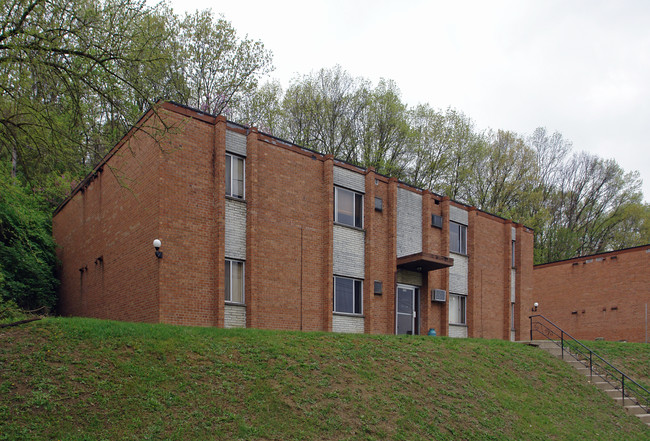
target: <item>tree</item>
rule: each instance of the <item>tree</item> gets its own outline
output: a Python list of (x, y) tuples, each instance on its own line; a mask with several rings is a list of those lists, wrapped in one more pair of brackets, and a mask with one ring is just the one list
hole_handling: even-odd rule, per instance
[(195, 106), (203, 106), (206, 111), (220, 114), (231, 99), (254, 88), (258, 77), (270, 70), (270, 55), (259, 42), (237, 39), (234, 29), (223, 19), (215, 20), (210, 11), (197, 12), (180, 19), (163, 4), (150, 8), (141, 0), (11, 0), (2, 2), (0, 23), (0, 161), (12, 161), (14, 176), (19, 170), (33, 186), (41, 186), (43, 182), (68, 171), (74, 176), (83, 176), (159, 98), (168, 99)]
[(233, 119), (241, 124), (251, 127), (256, 127), (262, 131), (273, 135), (281, 133), (284, 118), (282, 104), (283, 91), (279, 81), (275, 80), (264, 84), (251, 93), (244, 94), (230, 105), (230, 111)]
[(368, 105), (368, 82), (364, 79), (352, 77), (338, 65), (331, 69), (324, 69), (293, 81), (284, 97), (283, 103), (285, 122), (282, 136), (295, 143), (347, 161), (354, 161), (356, 157), (359, 118)]
[(410, 134), (406, 105), (402, 103), (399, 90), (393, 81), (381, 79), (376, 88), (363, 94), (366, 102), (358, 117), (359, 121), (356, 125), (358, 132), (355, 136), (357, 147), (353, 161), (365, 167), (373, 167), (380, 173), (397, 177), (401, 179), (405, 178), (409, 155), (408, 148), (408, 142)]
[(642, 194), (640, 190), (641, 184), (638, 172), (625, 173), (621, 167), (613, 160), (604, 160), (595, 156), (583, 153), (575, 154), (564, 165), (560, 181), (556, 183), (548, 198), (544, 201), (551, 216), (549, 223), (540, 234), (538, 245), (540, 251), (537, 256), (540, 262), (551, 261), (614, 250), (617, 234), (620, 238), (620, 228), (630, 221), (635, 212), (632, 207), (641, 204)]
[(428, 105), (419, 105), (409, 111), (409, 116), (411, 132), (410, 143), (408, 150), (411, 156), (409, 167), (409, 181), (413, 184), (446, 195), (456, 200), (467, 202), (467, 183), (472, 171), (473, 164), (478, 160), (477, 155), (480, 151), (482, 139), (475, 131), (473, 121), (461, 112), (449, 107), (445, 112), (434, 110)]
[(474, 156), (476, 160), (471, 168), (472, 172), (467, 182), (467, 193), (465, 197), (468, 203), (486, 211), (510, 218), (519, 217), (524, 213), (524, 206), (530, 202), (535, 190), (535, 181), (537, 174), (535, 152), (525, 144), (523, 139), (512, 132), (499, 130), (488, 132), (485, 136), (485, 142), (479, 144)]
[(177, 56), (183, 63), (182, 69), (187, 82), (187, 94), (183, 99), (184, 103), (213, 114), (227, 113), (229, 103), (254, 92), (260, 77), (271, 70), (271, 53), (265, 50), (263, 43), (245, 39), (239, 40), (233, 27), (223, 17), (216, 19), (210, 10), (202, 10), (185, 16), (177, 25), (180, 51)]
[(105, 143), (95, 128), (117, 123), (116, 132), (123, 132), (125, 127), (132, 123), (137, 107), (133, 101), (151, 103), (148, 89), (133, 82), (133, 73), (141, 71), (140, 66), (161, 61), (161, 55), (150, 48), (164, 44), (169, 35), (162, 26), (141, 27), (156, 10), (132, 0), (109, 0), (102, 2), (86, 0), (14, 0), (2, 3), (4, 13), (0, 19), (0, 88), (3, 92), (0, 101), (0, 154), (4, 157), (15, 156), (17, 166), (31, 182), (49, 174), (72, 170), (83, 173), (91, 162), (104, 153), (105, 148), (97, 148), (97, 155), (92, 154), (93, 146), (114, 142), (110, 137)]
[(23, 308), (34, 309), (42, 306), (53, 307), (56, 300), (55, 289), (58, 284), (55, 274), (56, 257), (54, 240), (51, 235), (51, 218), (45, 208), (46, 204), (42, 199), (18, 183), (11, 177), (8, 164), (0, 164), (0, 303), (11, 301)]

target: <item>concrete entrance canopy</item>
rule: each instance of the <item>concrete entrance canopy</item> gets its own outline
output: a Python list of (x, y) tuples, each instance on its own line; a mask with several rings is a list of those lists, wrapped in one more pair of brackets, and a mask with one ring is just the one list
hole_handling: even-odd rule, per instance
[(421, 272), (425, 272), (446, 268), (453, 266), (454, 262), (453, 258), (438, 255), (429, 253), (418, 253), (405, 256), (397, 259), (397, 268), (412, 271)]

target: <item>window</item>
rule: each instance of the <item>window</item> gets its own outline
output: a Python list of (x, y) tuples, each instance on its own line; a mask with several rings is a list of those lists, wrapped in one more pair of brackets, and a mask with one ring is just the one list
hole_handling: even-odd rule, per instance
[(362, 284), (361, 280), (341, 277), (334, 277), (334, 312), (356, 314), (362, 314)]
[(226, 196), (229, 196), (237, 198), (244, 199), (244, 158), (228, 154), (226, 154)]
[(363, 224), (363, 195), (343, 188), (335, 187), (335, 222), (345, 225), (362, 228)]
[(462, 254), (467, 254), (467, 226), (459, 224), (454, 222), (450, 222), (450, 251), (455, 253)]
[(513, 240), (511, 243), (511, 266), (513, 269), (516, 268), (515, 252), (516, 246), (516, 242)]
[(233, 260), (225, 260), (225, 301), (228, 302), (244, 304), (244, 262)]
[(513, 302), (512, 301), (510, 310), (511, 322), (511, 331), (515, 331), (515, 303)]
[(459, 325), (466, 325), (466, 296), (454, 294), (449, 294), (449, 323)]

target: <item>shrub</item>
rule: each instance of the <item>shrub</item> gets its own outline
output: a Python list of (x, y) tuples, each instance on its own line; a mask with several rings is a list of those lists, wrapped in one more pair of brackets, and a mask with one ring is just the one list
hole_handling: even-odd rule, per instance
[(0, 166), (0, 300), (15, 302), (20, 308), (35, 309), (42, 306), (52, 308), (56, 302), (56, 289), (58, 282), (55, 276), (56, 264), (55, 245), (51, 231), (51, 215), (47, 204), (25, 187), (16, 179), (11, 177), (6, 166)]

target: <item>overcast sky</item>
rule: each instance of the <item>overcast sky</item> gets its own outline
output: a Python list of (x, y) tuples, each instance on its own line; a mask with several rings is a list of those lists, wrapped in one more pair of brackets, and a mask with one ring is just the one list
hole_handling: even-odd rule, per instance
[(292, 77), (339, 64), (352, 75), (367, 78), (375, 84), (381, 78), (396, 80), (406, 104), (428, 103), (435, 108), (456, 108), (472, 118), (479, 129), (504, 129), (527, 135), (542, 125), (550, 132), (558, 131), (573, 142), (574, 151), (588, 151), (604, 158), (613, 158), (627, 171), (638, 170), (643, 180), (644, 200), (650, 202), (650, 143), (647, 138), (650, 127), (650, 0), (596, 1), (515, 0), (511, 1), (411, 1), (363, 0), (298, 1), (278, 0), (187, 1), (171, 0), (175, 13), (210, 8), (230, 21), (240, 36), (262, 41), (273, 54), (274, 76), (286, 90)]

